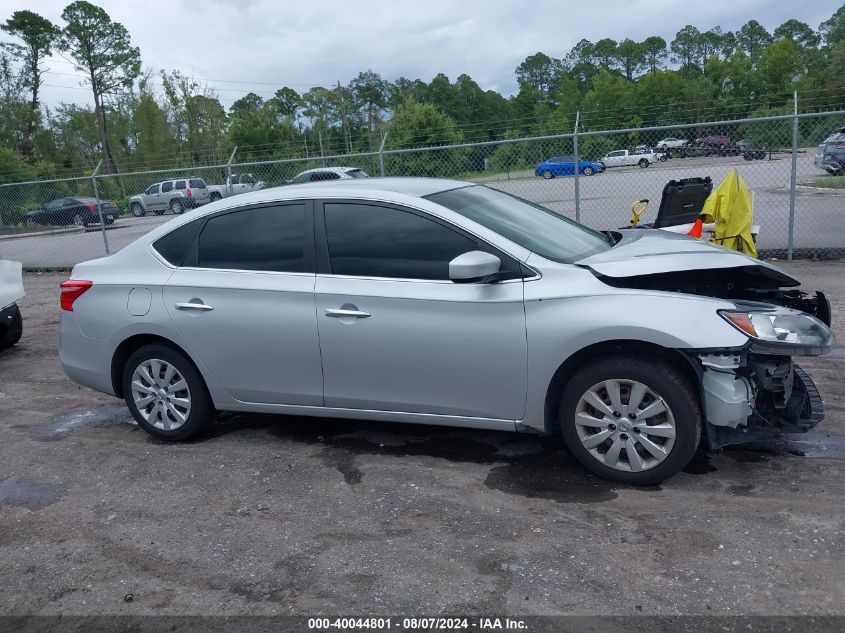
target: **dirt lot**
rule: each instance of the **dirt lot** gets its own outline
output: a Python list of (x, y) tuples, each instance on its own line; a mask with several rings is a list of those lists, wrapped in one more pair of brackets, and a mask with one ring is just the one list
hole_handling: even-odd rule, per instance
[[(0, 614), (434, 614), (438, 613), (581, 614), (845, 614), (845, 588), (843, 460), (845, 456), (845, 348), (805, 364), (826, 400), (827, 417), (813, 434), (762, 450), (733, 450), (698, 457), (686, 472), (653, 489), (627, 489), (583, 474), (556, 440), (508, 434), (358, 422), (248, 415), (223, 417), (204, 440), (182, 445), (158, 444), (134, 425), (121, 402), (77, 386), (64, 377), (57, 358), (58, 274), (26, 277), (25, 339), (0, 357)], [(845, 263), (804, 263), (788, 266), (810, 287), (827, 291), (832, 298), (840, 343), (845, 340)]]

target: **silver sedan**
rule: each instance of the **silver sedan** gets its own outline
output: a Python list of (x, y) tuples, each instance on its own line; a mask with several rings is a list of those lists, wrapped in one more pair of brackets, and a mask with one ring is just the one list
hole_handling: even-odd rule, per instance
[(823, 295), (795, 291), (797, 281), (776, 267), (699, 240), (659, 230), (594, 231), (522, 199), (473, 183), (433, 179), (389, 178), (306, 184), (257, 191), (206, 205), (194, 214), (176, 217), (111, 257), (78, 264), (61, 289), (61, 360), (67, 374), (80, 384), (124, 399), (140, 426), (158, 439), (181, 440), (198, 435), (221, 410), (369, 419), (561, 435), (575, 459), (599, 476), (634, 484), (653, 484), (684, 468), (700, 444), (712, 448), (753, 437), (809, 429), (823, 417), (818, 391), (791, 357), (824, 353), (831, 348), (830, 307)]

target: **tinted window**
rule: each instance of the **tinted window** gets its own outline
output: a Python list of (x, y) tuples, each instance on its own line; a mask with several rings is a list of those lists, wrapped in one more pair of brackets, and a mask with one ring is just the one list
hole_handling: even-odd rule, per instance
[(311, 174), (311, 181), (323, 181), (340, 179), (340, 175), (334, 172), (315, 172)]
[(175, 181), (174, 186), (174, 188), (178, 190), (182, 190), (186, 189), (186, 182), (183, 180), (178, 180), (180, 181)]
[(175, 266), (181, 266), (198, 228), (199, 222), (192, 222), (178, 228), (155, 241), (153, 245), (156, 251), (166, 260), (171, 264)]
[(605, 236), (541, 206), (502, 192), (482, 186), (468, 186), (431, 195), (427, 198), (472, 220), (525, 248), (551, 260), (567, 263), (607, 250), (611, 247)]
[(159, 193), (159, 189), (160, 185), (157, 184), (152, 186), (145, 192), (147, 195), (151, 195)]
[(189, 187), (199, 189), (206, 189), (206, 184), (204, 180), (195, 178), (189, 180)]
[(347, 174), (353, 178), (365, 178), (370, 177), (365, 172), (359, 169), (354, 169), (347, 171)]
[(477, 249), (476, 242), (434, 221), (415, 214), (391, 208), (358, 204), (324, 204), (331, 272), (335, 274), (360, 276), (444, 280), (449, 278), (448, 265), (451, 260), (463, 253)]
[(245, 210), (209, 218), (199, 238), (198, 267), (211, 268), (289, 272), (304, 272), (304, 242), (305, 204), (297, 204)]
[(168, 181), (163, 183), (162, 182), (161, 191), (163, 193), (170, 192), (173, 188), (173, 183), (172, 181)]
[(301, 183), (309, 182), (311, 174), (309, 173), (305, 173), (307, 174), (301, 174), (296, 177), (293, 181), (293, 182), (298, 184)]

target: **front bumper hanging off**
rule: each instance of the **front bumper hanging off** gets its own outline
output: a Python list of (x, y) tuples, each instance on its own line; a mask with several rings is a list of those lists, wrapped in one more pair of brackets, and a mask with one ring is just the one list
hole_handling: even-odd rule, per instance
[[(724, 357), (700, 356), (704, 368), (703, 385), (706, 420), (706, 437), (710, 448), (715, 449), (726, 445), (776, 439), (788, 433), (804, 433), (816, 426), (824, 417), (823, 404), (818, 390), (806, 372), (788, 358), (750, 354), (737, 354)], [(736, 362), (735, 368), (727, 366)]]

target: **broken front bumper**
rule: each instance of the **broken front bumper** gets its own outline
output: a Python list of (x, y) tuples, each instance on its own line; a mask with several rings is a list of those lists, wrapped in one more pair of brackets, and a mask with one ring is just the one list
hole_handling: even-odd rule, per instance
[(704, 368), (702, 379), (706, 425), (706, 438), (711, 449), (726, 445), (779, 438), (787, 433), (801, 433), (809, 431), (824, 418), (823, 405), (818, 389), (806, 373), (788, 357), (736, 353), (738, 354), (715, 357), (711, 355), (699, 357)]

